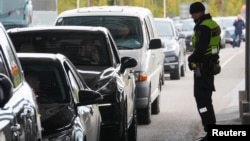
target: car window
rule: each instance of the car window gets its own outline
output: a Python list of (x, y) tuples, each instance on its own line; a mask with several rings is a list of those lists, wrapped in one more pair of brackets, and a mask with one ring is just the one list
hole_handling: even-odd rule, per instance
[(6, 67), (2, 53), (1, 49), (0, 51), (0, 73), (2, 73), (8, 76), (9, 76), (9, 73), (6, 73), (9, 71), (5, 69), (8, 67)]
[(24, 70), (25, 78), (29, 84), (30, 84), (33, 89), (40, 104), (59, 103), (65, 103), (69, 102), (69, 94), (67, 94), (64, 85), (65, 85), (62, 80), (63, 79), (58, 71), (55, 66), (49, 65), (32, 65), (30, 64), (28, 65), (24, 63), (22, 65)]
[[(10, 48), (10, 43), (6, 37), (6, 35), (2, 34), (0, 34), (0, 40), (1, 38), (0, 42), (1, 48), (3, 52), (3, 53), (0, 54), (5, 54), (5, 58), (8, 63), (8, 66), (7, 66), (9, 69), (10, 70), (9, 75), (10, 76), (12, 81), (13, 81), (14, 87), (17, 87), (21, 82), (21, 68), (18, 67), (21, 65), (18, 65), (19, 63), (17, 59), (14, 55), (15, 55), (15, 52), (11, 46)], [(2, 30), (1, 27), (0, 30)], [(4, 33), (4, 31), (1, 32)]]
[(150, 39), (155, 37), (154, 33), (155, 35), (155, 32), (153, 30), (152, 23), (151, 25), (150, 18), (149, 17), (145, 17), (145, 21), (149, 35)]
[(173, 29), (170, 22), (162, 21), (156, 21), (156, 26), (158, 33), (159, 36), (162, 37), (169, 36), (170, 37), (174, 36)]
[(181, 31), (193, 31), (193, 29), (195, 25), (193, 21), (194, 20), (187, 20), (189, 21), (184, 21), (182, 25)]
[[(72, 87), (71, 87), (73, 92), (72, 97), (73, 95), (74, 102), (77, 103), (79, 102), (79, 98), (78, 93), (80, 89), (80, 87), (81, 87), (79, 82), (83, 82), (81, 80), (77, 79), (74, 75), (74, 73), (77, 73), (75, 72), (72, 72), (70, 68), (71, 68), (69, 64), (65, 62), (64, 61), (64, 66), (66, 70), (68, 78), (69, 78), (70, 83)], [(79, 77), (81, 77), (80, 74)]]
[(10, 35), (16, 48), (17, 52), (29, 52), (52, 53), (60, 53), (68, 57), (72, 61), (75, 66), (89, 65), (90, 66), (110, 66), (111, 63), (109, 59), (106, 59), (110, 57), (107, 47), (109, 47), (104, 34), (92, 34), (88, 32), (77, 32), (63, 31), (65, 32), (57, 31), (49, 31), (51, 32), (45, 31), (36, 31), (35, 33), (29, 32), (31, 33), (25, 33)]
[[(116, 46), (115, 46), (114, 42), (110, 42), (111, 47), (113, 52), (112, 51), (114, 58), (113, 59), (115, 60), (113, 60), (116, 64), (120, 64), (119, 51), (118, 51)], [(112, 39), (111, 35), (108, 35), (109, 40), (111, 41)]]
[[(69, 25), (88, 26), (100, 26), (108, 28), (112, 35), (119, 49), (120, 48), (141, 48), (142, 46), (142, 34), (140, 21), (137, 17), (119, 16), (78, 16), (74, 17), (66, 17), (62, 18), (57, 21), (56, 25)], [(123, 27), (126, 26), (129, 28), (130, 32), (128, 33), (128, 37), (125, 41), (121, 41), (121, 36), (122, 36), (120, 31), (122, 26)]]
[(147, 45), (150, 41), (150, 34), (148, 28), (148, 27), (145, 20), (144, 21), (144, 26), (145, 24), (144, 29), (146, 33), (145, 36), (146, 34), (146, 39)]

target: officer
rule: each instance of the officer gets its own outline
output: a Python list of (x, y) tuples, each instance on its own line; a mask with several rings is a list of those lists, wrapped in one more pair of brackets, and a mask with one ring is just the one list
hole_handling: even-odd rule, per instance
[[(204, 5), (200, 2), (195, 2), (190, 5), (190, 13), (195, 23), (194, 32), (192, 39), (192, 45), (194, 50), (192, 54), (188, 58), (188, 63), (190, 70), (194, 70), (194, 95), (196, 102), (199, 114), (201, 118), (205, 133), (207, 130), (207, 126), (212, 125), (216, 123), (216, 119), (214, 110), (212, 102), (212, 92), (215, 91), (214, 80), (214, 75), (220, 72), (219, 61), (219, 52), (220, 36), (221, 30), (217, 23), (212, 20), (211, 14), (205, 14), (205, 9)], [(207, 140), (207, 136), (206, 136), (200, 140), (202, 141)]]

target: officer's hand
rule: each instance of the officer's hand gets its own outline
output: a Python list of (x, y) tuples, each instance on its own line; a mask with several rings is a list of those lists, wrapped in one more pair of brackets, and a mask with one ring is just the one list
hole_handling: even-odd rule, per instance
[(188, 66), (191, 71), (194, 70), (194, 69), (191, 62), (188, 62)]

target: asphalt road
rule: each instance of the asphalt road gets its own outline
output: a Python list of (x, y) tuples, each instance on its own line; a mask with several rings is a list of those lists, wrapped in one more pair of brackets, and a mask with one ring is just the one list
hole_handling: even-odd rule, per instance
[[(196, 108), (196, 104), (193, 95), (193, 72), (187, 69), (185, 76), (178, 80), (170, 80), (168, 74), (166, 74), (166, 78), (161, 95), (161, 110), (160, 114), (156, 115), (152, 115), (152, 120), (151, 124), (147, 125), (138, 125), (138, 141), (197, 141), (200, 136), (203, 136), (203, 128)], [(238, 124), (240, 121), (237, 120), (239, 116), (238, 95), (240, 90), (245, 90), (245, 43), (243, 42), (240, 48), (234, 49), (228, 44), (225, 48), (220, 51), (221, 59), (222, 72), (215, 77), (216, 92), (214, 92), (213, 97), (213, 101), (214, 107), (216, 114), (217, 120), (217, 124)]]

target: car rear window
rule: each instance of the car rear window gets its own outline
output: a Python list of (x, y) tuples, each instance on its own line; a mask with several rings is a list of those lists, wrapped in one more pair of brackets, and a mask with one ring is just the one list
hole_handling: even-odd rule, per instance
[(41, 104), (60, 103), (68, 103), (70, 100), (69, 95), (65, 89), (64, 90), (64, 85), (61, 76), (57, 70), (56, 67), (49, 65), (39, 65), (23, 63), (22, 66), (24, 71), (25, 77), (25, 78), (32, 88), (35, 93), (39, 103)]
[[(34, 31), (32, 32), (27, 32), (15, 33), (9, 34), (12, 40), (17, 52), (21, 52), (26, 53), (24, 52), (45, 53), (60, 53), (68, 57), (72, 62), (76, 66), (86, 65), (93, 66), (110, 66), (111, 62), (111, 59), (107, 47), (108, 47), (108, 43), (103, 34), (93, 34), (86, 32), (82, 32), (76, 33), (78, 32), (62, 31)], [(93, 45), (92, 49), (84, 49), (83, 44), (88, 44), (90, 41)], [(92, 56), (95, 56), (96, 60), (93, 60)], [(84, 60), (84, 58), (88, 58), (90, 60)]]

